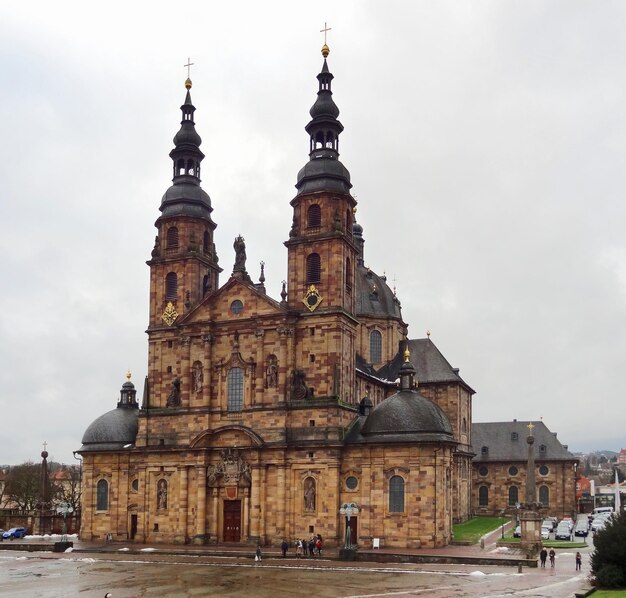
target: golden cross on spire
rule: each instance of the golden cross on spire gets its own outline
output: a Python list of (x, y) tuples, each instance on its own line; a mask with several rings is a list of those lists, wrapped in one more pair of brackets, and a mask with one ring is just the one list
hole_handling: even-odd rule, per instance
[(527, 427), (528, 427), (530, 436), (534, 435), (533, 434), (533, 430), (536, 426), (531, 422), (530, 421)]
[(196, 63), (192, 63), (191, 64), (190, 59), (188, 56), (188, 60), (187, 64), (183, 65), (188, 69), (188, 79), (190, 79), (190, 67), (194, 65)]
[(326, 22), (325, 21), (324, 27), (325, 28), (319, 31), (324, 33), (324, 45), (327, 45), (327, 32), (333, 29), (329, 27), (328, 27)]
[(126, 376), (129, 381), (131, 378), (131, 373), (129, 368), (127, 371), (127, 372)]
[(48, 445), (47, 441), (44, 441), (43, 446), (45, 452), (47, 449), (47, 443)]

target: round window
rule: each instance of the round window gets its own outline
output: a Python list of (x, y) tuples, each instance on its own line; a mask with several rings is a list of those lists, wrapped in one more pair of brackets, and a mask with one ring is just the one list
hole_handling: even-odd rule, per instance
[(236, 300), (231, 303), (231, 312), (236, 315), (242, 313), (243, 309), (243, 305), (242, 301), (238, 300)]
[(485, 466), (481, 466), (478, 471), (481, 476), (486, 476), (488, 473), (488, 468)]
[(354, 476), (349, 476), (346, 480), (346, 486), (349, 490), (353, 490), (357, 488), (358, 484), (358, 479)]
[(540, 475), (544, 476), (548, 475), (549, 471), (549, 468), (545, 465), (543, 465), (539, 467), (539, 471)]
[(508, 471), (510, 476), (516, 476), (518, 473), (518, 468), (515, 466), (511, 466)]

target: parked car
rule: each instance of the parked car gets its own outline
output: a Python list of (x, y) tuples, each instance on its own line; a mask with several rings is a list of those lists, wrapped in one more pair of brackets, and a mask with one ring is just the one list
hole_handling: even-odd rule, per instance
[(549, 539), (550, 538), (550, 534), (552, 531), (551, 527), (545, 526), (542, 525), (541, 532), (541, 538), (545, 540)]
[(574, 529), (574, 535), (576, 536), (580, 536), (587, 537), (589, 528), (588, 523), (586, 520), (579, 520), (576, 524), (575, 528)]
[(521, 538), (521, 525), (517, 525), (519, 526), (516, 526), (513, 532), (513, 537), (516, 538)]
[(569, 522), (565, 521), (561, 521), (558, 525), (555, 534), (555, 540), (571, 540), (571, 530)]
[(592, 524), (591, 528), (593, 533), (600, 531), (605, 527), (606, 523), (606, 519), (601, 517), (596, 517), (592, 523)]
[(18, 538), (16, 539), (23, 538), (26, 534), (26, 529), (22, 527), (15, 527), (17, 528), (12, 528), (2, 534), (3, 539), (11, 539)]
[(554, 529), (556, 526), (556, 521), (552, 518), (547, 518), (543, 520), (542, 524), (542, 528), (545, 527), (549, 528), (551, 533)]
[(573, 530), (574, 526), (574, 522), (572, 518), (573, 517), (566, 516), (565, 518), (564, 516), (560, 523), (565, 523), (565, 522), (569, 525), (570, 531), (570, 532)]

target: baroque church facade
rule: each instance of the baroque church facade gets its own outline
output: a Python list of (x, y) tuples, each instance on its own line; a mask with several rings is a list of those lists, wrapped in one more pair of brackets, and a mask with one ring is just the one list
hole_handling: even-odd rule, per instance
[[(156, 239), (149, 262), (150, 278), (147, 375), (141, 403), (130, 379), (123, 384), (117, 407), (91, 422), (82, 439), (83, 479), (81, 537), (155, 543), (259, 543), (263, 545), (320, 534), (328, 545), (342, 544), (348, 532), (352, 544), (404, 547), (442, 547), (451, 541), (453, 523), (467, 520), (471, 515), (472, 390), (429, 339), (409, 339), (398, 299), (385, 280), (365, 265), (363, 231), (355, 219), (356, 200), (351, 194), (350, 174), (339, 158), (339, 141), (343, 128), (331, 89), (332, 77), (327, 64), (328, 48), (325, 44), (317, 94), (306, 129), (309, 139), (309, 159), (297, 175), (296, 192), (290, 204), (293, 225), (286, 233), (287, 275), (279, 299), (267, 295), (263, 278), (253, 283), (247, 271), (244, 238), (234, 239), (234, 268), (224, 283), (215, 246), (211, 199), (200, 185), (202, 155), (188, 79), (180, 129), (174, 138), (172, 183), (161, 200)], [(353, 516), (344, 518), (346, 504), (353, 507)]]

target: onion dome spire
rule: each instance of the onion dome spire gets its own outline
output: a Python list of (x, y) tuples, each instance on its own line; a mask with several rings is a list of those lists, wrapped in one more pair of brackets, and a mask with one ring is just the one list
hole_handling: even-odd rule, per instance
[(339, 114), (339, 110), (332, 97), (331, 83), (334, 78), (328, 67), (327, 58), (330, 51), (325, 43), (321, 51), (324, 59), (321, 71), (317, 76), (319, 87), (316, 100), (310, 110), (311, 121), (306, 125), (305, 129), (310, 137), (310, 161), (299, 171), (296, 186), (298, 190), (298, 195), (310, 192), (325, 191), (348, 193), (351, 187), (349, 172), (338, 159), (339, 155), (338, 147), (339, 135), (343, 130), (343, 126), (337, 118)]
[(185, 82), (186, 94), (184, 103), (180, 107), (182, 114), (181, 126), (173, 139), (174, 147), (169, 154), (173, 162), (173, 174), (172, 185), (163, 196), (160, 209), (163, 217), (170, 216), (188, 215), (204, 217), (211, 221), (210, 214), (212, 210), (210, 197), (200, 186), (200, 177), (201, 163), (205, 156), (200, 149), (202, 141), (195, 128), (194, 116), (195, 108), (192, 102), (190, 92), (192, 83), (189, 76)]

